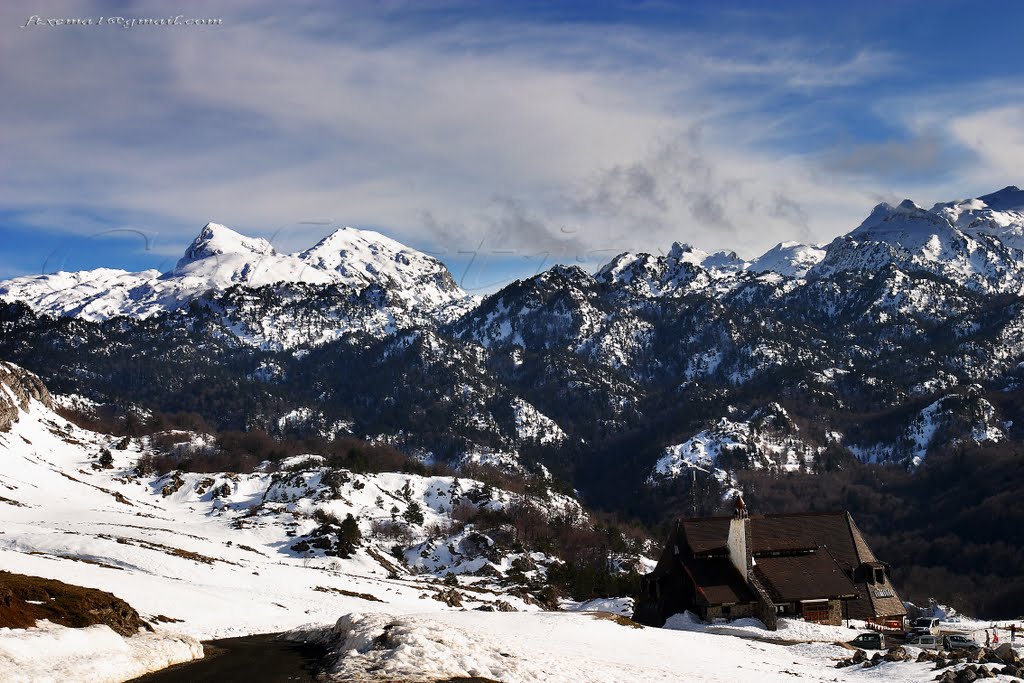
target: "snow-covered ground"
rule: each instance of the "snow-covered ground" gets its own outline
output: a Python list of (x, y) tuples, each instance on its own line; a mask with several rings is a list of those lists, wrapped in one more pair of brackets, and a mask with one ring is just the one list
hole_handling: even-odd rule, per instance
[[(833, 668), (849, 651), (828, 641), (851, 639), (857, 631), (790, 622), (774, 633), (743, 622), (721, 627), (685, 622), (685, 630), (641, 628), (622, 617), (630, 612), (628, 598), (565, 604), (566, 612), (544, 612), (478, 577), (461, 574), (455, 588), (462, 606), (448, 604), (451, 588), (432, 575), (413, 573), (368, 542), (349, 560), (291, 549), (311, 529), (310, 515), (318, 508), (340, 515), (352, 510), (370, 533), (374, 517), (383, 522), (418, 502), (426, 519), (412, 533), (443, 522), (454, 492), (474, 490), (470, 480), (395, 474), (353, 476), (347, 481), (325, 482), (321, 460), (307, 457), (284, 462), (291, 471), (237, 476), (190, 474), (153, 480), (130, 475), (144, 445), (135, 440), (118, 449), (113, 438), (78, 429), (34, 399), (0, 439), (0, 569), (106, 590), (129, 602), (159, 629), (127, 640), (100, 626), (74, 630), (45, 624), (26, 630), (0, 630), (0, 681), (112, 681), (130, 678), (153, 668), (200, 655), (196, 640), (298, 629), (292, 636), (330, 641), (338, 655), (333, 667), (338, 680), (432, 681), (444, 677), (478, 675), (505, 682), (702, 681), (878, 680), (927, 681), (935, 674), (926, 664), (887, 663), (871, 669)], [(424, 543), (417, 562), (427, 568), (470, 569), (487, 560), (461, 558), (462, 544)], [(499, 506), (509, 502), (502, 491), (492, 491), (478, 504)], [(93, 467), (102, 448), (111, 448), (112, 469)], [(575, 501), (552, 496), (553, 506), (571, 506)], [(801, 641), (784, 645), (767, 639)]]
[(105, 625), (96, 625), (83, 628), (69, 628), (41, 621), (35, 628), (18, 630), (0, 629), (0, 682), (62, 683), (72, 681), (95, 683), (116, 683), (176, 664), (202, 658), (204, 650), (198, 640), (188, 635), (163, 632), (145, 633), (129, 638), (124, 638)]
[[(749, 625), (741, 627), (747, 637), (733, 637), (693, 623), (687, 631), (639, 627), (605, 612), (548, 612), (489, 614), (469, 611), (394, 616), (385, 612), (346, 614), (333, 627), (296, 630), (289, 638), (327, 643), (336, 653), (332, 669), (333, 681), (430, 681), (475, 676), (510, 683), (560, 682), (617, 683), (640, 680), (648, 683), (688, 681), (773, 683), (779, 681), (889, 681), (922, 683), (936, 678), (932, 663), (884, 662), (871, 668), (853, 667), (835, 669), (836, 663), (853, 655), (851, 650), (827, 641), (837, 635), (849, 640), (858, 631), (794, 623), (790, 633), (811, 636), (815, 642), (778, 643), (761, 641), (749, 636), (773, 637), (777, 634)], [(906, 648), (913, 659), (920, 651), (914, 648)]]
[[(207, 638), (279, 631), (316, 620), (333, 622), (341, 612), (359, 609), (376, 600), (392, 611), (407, 612), (441, 605), (431, 598), (441, 587), (436, 578), (408, 573), (388, 552), (368, 543), (349, 560), (290, 548), (317, 525), (311, 517), (318, 509), (343, 517), (349, 510), (359, 516), (366, 536), (375, 521), (391, 520), (393, 507), (402, 514), (417, 501), (424, 521), (409, 528), (413, 541), (426, 536), (426, 528), (446, 521), (454, 493), (475, 491), (476, 481), (394, 474), (357, 475), (338, 485), (338, 497), (329, 495), (317, 457), (283, 463), (296, 471), (247, 475), (189, 474), (150, 479), (130, 475), (141, 450), (135, 440), (123, 451), (112, 447), (113, 469), (94, 469), (98, 453), (117, 439), (79, 429), (33, 399), (29, 410), (0, 437), (0, 506), (0, 569), (45, 577), (113, 592), (149, 618), (161, 615), (182, 621), (165, 624), (165, 629)], [(466, 593), (470, 608), (494, 602), (500, 594), (477, 587)], [(498, 507), (509, 504), (507, 493), (493, 489), (479, 505)], [(501, 598), (520, 609), (530, 608), (521, 599), (501, 594)], [(576, 505), (570, 499), (553, 495), (550, 505)], [(461, 558), (449, 552), (452, 565)]]

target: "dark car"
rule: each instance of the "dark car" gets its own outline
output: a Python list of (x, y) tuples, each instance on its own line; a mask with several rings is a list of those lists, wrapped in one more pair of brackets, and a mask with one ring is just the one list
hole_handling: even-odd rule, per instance
[(876, 633), (862, 633), (847, 643), (850, 645), (862, 649), (874, 649), (876, 650), (884, 648), (883, 638), (882, 634)]

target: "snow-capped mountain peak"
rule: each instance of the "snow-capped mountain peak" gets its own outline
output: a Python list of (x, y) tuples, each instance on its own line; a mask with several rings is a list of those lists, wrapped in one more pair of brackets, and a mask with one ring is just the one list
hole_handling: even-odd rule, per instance
[(220, 224), (207, 223), (172, 270), (160, 278), (172, 285), (177, 301), (185, 300), (209, 289), (221, 290), (237, 284), (256, 287), (283, 282), (301, 282), (324, 285), (334, 279), (328, 274), (311, 267), (294, 256), (279, 254), (267, 240), (245, 236)]
[[(343, 227), (336, 230), (319, 241), (316, 245), (295, 255), (323, 270), (334, 270), (353, 269), (369, 265), (371, 261), (381, 258), (395, 260), (395, 255), (400, 254), (407, 255), (414, 252), (407, 246), (378, 232), (347, 227)], [(408, 263), (408, 257), (398, 261)]]
[(376, 282), (386, 286), (396, 294), (412, 303), (434, 307), (465, 298), (465, 294), (457, 285), (444, 265), (436, 259), (377, 232), (346, 227), (335, 231), (309, 249), (295, 255), (298, 259), (319, 271), (329, 273), (339, 282), (361, 288)]
[(996, 192), (976, 198), (953, 202), (936, 204), (931, 211), (943, 217), (965, 233), (976, 237), (993, 236), (1006, 246), (1015, 249), (1024, 250), (1024, 192), (1015, 186), (1009, 186)]
[[(376, 232), (345, 228), (333, 233), (308, 250), (295, 254), (280, 254), (267, 239), (247, 236), (218, 223), (207, 222), (172, 269), (162, 274), (156, 271), (133, 273), (108, 269), (28, 276), (0, 282), (0, 299), (22, 302), (40, 313), (99, 321), (118, 316), (146, 318), (159, 313), (177, 310), (200, 297), (220, 297), (233, 287), (256, 288), (272, 285), (342, 285), (350, 287), (357, 298), (353, 305), (374, 308), (350, 325), (351, 313), (328, 315), (335, 329), (311, 332), (314, 341), (323, 342), (356, 328), (375, 335), (410, 323), (410, 315), (423, 322), (443, 307), (439, 320), (452, 317), (474, 302), (457, 286), (445, 266), (437, 260)], [(261, 335), (261, 343), (276, 343), (289, 330), (281, 328), (264, 310), (261, 326), (273, 328)], [(382, 291), (365, 300), (357, 296), (373, 285)], [(240, 329), (237, 318), (230, 323), (236, 335)]]
[(888, 241), (899, 241), (915, 234), (932, 231), (938, 228), (948, 228), (952, 227), (946, 219), (919, 206), (910, 199), (906, 199), (894, 207), (884, 202), (876, 205), (869, 216), (849, 235), (854, 238), (873, 239), (881, 236)]
[(1005, 207), (1024, 202), (1019, 190), (1010, 186), (996, 193), (979, 198), (937, 205), (928, 211), (908, 199), (894, 207), (886, 203), (878, 204), (861, 225), (846, 236), (837, 238), (827, 247), (825, 257), (807, 273), (812, 278), (829, 277), (841, 271), (877, 272), (891, 265), (904, 270), (930, 273), (982, 291), (1021, 292), (1021, 249), (1024, 245), (1024, 212), (1016, 210), (996, 211), (989, 207), (988, 200)]
[(178, 268), (194, 261), (216, 255), (239, 254), (271, 255), (276, 253), (272, 245), (264, 239), (245, 236), (221, 224), (211, 222), (206, 224), (178, 262)]
[(666, 257), (668, 264), (673, 265), (680, 263), (686, 263), (699, 266), (709, 257), (709, 253), (686, 243), (678, 242), (674, 242), (671, 247)]
[(774, 272), (788, 277), (801, 278), (805, 276), (809, 270), (824, 258), (826, 250), (814, 245), (807, 245), (792, 241), (786, 241), (778, 244), (750, 263), (750, 270), (755, 273)]
[(709, 271), (732, 272), (743, 271), (749, 264), (739, 257), (735, 251), (723, 250), (711, 253), (692, 246), (686, 243), (674, 242), (671, 247), (666, 257), (666, 262), (670, 269), (684, 263), (701, 267)]

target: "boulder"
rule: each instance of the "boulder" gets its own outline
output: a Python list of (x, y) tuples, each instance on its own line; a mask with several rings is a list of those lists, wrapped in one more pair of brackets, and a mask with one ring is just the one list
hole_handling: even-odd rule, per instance
[(891, 662), (900, 662), (909, 660), (910, 656), (904, 648), (897, 646), (888, 650), (884, 657), (885, 660)]
[(1016, 663), (1019, 659), (1015, 651), (1010, 643), (1002, 643), (992, 651), (992, 654), (1004, 663), (1009, 664)]
[(442, 590), (432, 595), (433, 599), (437, 600), (451, 607), (462, 607), (462, 596), (458, 591), (453, 588), (446, 590)]
[(965, 668), (958, 673), (956, 679), (957, 683), (972, 683), (978, 679), (978, 675), (973, 671), (969, 669)]

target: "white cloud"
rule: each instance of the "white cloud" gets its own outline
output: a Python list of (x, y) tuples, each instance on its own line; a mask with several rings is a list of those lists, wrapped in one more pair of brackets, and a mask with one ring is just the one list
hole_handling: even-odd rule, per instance
[(1014, 106), (1000, 106), (952, 118), (948, 128), (957, 141), (974, 152), (978, 158), (973, 170), (976, 182), (999, 185), (1012, 181), (1020, 183), (1024, 172), (1024, 101)]
[[(792, 90), (803, 97), (878, 79), (894, 67), (895, 57), (879, 50), (827, 48), (755, 37), (709, 37), (619, 27), (442, 21), (416, 32), (402, 20), (403, 6), (390, 6), (387, 21), (357, 6), (340, 15), (317, 6), (285, 10), (278, 4), (223, 4), (224, 27), (213, 30), (161, 30), (77, 33), (73, 29), (12, 30), (22, 11), (4, 7), (0, 60), (5, 99), (18, 105), (0, 110), (1, 204), (43, 224), (51, 207), (85, 208), (120, 216), (147, 217), (165, 245), (177, 235), (186, 242), (207, 219), (268, 235), (285, 226), (276, 243), (284, 251), (307, 246), (325, 228), (298, 224), (313, 217), (327, 217), (340, 224), (372, 225), (408, 240), (452, 253), (487, 247), (601, 260), (623, 248), (659, 251), (678, 238), (708, 248), (729, 247), (751, 257), (784, 239), (826, 240), (853, 227), (870, 209), (878, 178), (822, 173), (819, 154), (778, 152), (780, 143), (815, 126), (812, 115), (772, 103)], [(1014, 152), (981, 146), (978, 152), (994, 173), (1011, 169)], [(161, 5), (138, 2), (123, 14), (166, 15)], [(100, 11), (71, 5), (56, 9), (69, 16)], [(954, 132), (966, 141), (976, 124), (966, 120)], [(1012, 111), (994, 123), (1010, 126)]]

